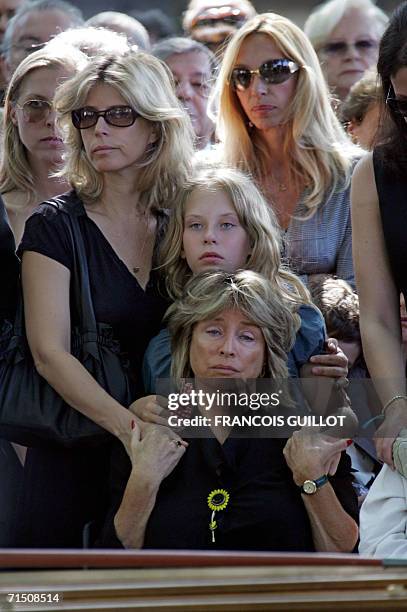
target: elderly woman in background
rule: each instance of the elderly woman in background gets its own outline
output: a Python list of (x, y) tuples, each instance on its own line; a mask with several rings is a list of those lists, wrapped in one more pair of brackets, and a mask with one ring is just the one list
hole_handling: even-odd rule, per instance
[[(55, 102), (61, 127), (66, 139), (66, 164), (62, 174), (74, 189), (52, 203), (42, 204), (28, 221), (20, 247), (27, 333), (31, 351), (38, 371), (67, 403), (120, 439), (130, 454), (132, 413), (108, 394), (70, 353), (69, 340), (75, 312), (71, 310), (70, 289), (75, 263), (64, 217), (64, 208), (77, 216), (88, 261), (91, 292), (96, 321), (110, 326), (112, 335), (128, 358), (136, 383), (140, 382), (141, 359), (149, 339), (157, 333), (166, 303), (157, 290), (153, 274), (155, 242), (160, 236), (166, 219), (162, 209), (170, 207), (174, 196), (187, 175), (192, 154), (192, 130), (188, 119), (177, 100), (167, 71), (157, 59), (145, 53), (131, 51), (121, 56), (101, 55), (76, 76), (60, 88)], [(28, 469), (25, 502), (26, 523), (22, 541), (26, 546), (80, 546), (83, 525), (103, 510), (103, 497), (109, 448), (103, 447), (95, 449), (31, 449), (27, 456)]]
[(214, 133), (214, 124), (208, 115), (208, 100), (212, 78), (216, 65), (215, 57), (209, 48), (198, 42), (187, 38), (175, 37), (160, 42), (152, 48), (152, 54), (165, 62), (171, 71), (175, 81), (176, 95), (187, 112), (191, 120), (196, 135), (195, 146), (198, 149), (210, 148)]
[[(225, 414), (221, 405), (211, 409), (212, 422), (208, 438), (185, 441), (169, 428), (151, 424), (133, 432), (130, 459), (123, 453), (116, 460), (112, 474), (112, 506), (101, 541), (102, 546), (122, 546), (130, 548), (237, 549), (292, 551), (353, 551), (358, 533), (356, 522), (357, 504), (352, 489), (349, 460), (342, 454), (347, 442), (296, 432), (291, 439), (232, 439), (228, 425), (217, 425), (213, 415)], [(176, 380), (193, 377), (198, 385), (215, 378), (233, 384), (233, 379), (255, 379), (261, 377), (287, 377), (286, 354), (294, 339), (298, 319), (276, 293), (274, 284), (254, 272), (244, 270), (234, 275), (218, 272), (196, 276), (188, 283), (183, 297), (168, 309), (168, 318), (174, 353), (172, 373)], [(335, 475), (328, 478), (328, 463), (335, 456), (340, 463)], [(214, 520), (217, 497), (223, 497), (223, 503)], [(276, 326), (282, 332), (278, 335), (272, 332)]]
[(326, 80), (333, 94), (340, 102), (344, 100), (352, 87), (363, 75), (366, 70), (373, 67), (377, 62), (379, 42), (388, 22), (388, 16), (371, 0), (329, 0), (316, 8), (310, 15), (304, 25), (304, 30), (318, 54)]
[(329, 103), (329, 95), (315, 51), (304, 33), (287, 18), (267, 12), (250, 20), (232, 38), (225, 52), (214, 96), (214, 102), (219, 105), (218, 124), (221, 143), (219, 154), (226, 163), (244, 170), (252, 175), (275, 213), (283, 230), (284, 257), (289, 265), (306, 282), (307, 276), (321, 272), (335, 274), (353, 284), (354, 279), (352, 259), (349, 199), (349, 184), (355, 156), (359, 153), (346, 136)]

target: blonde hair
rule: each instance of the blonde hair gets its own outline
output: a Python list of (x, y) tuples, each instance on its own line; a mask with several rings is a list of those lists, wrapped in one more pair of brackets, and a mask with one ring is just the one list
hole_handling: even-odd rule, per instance
[(0, 171), (0, 193), (6, 193), (17, 190), (27, 193), (27, 204), (35, 204), (36, 198), (35, 177), (32, 172), (27, 156), (26, 149), (20, 138), (18, 128), (12, 121), (12, 112), (16, 105), (25, 78), (35, 70), (44, 69), (61, 69), (75, 73), (86, 65), (87, 59), (85, 55), (70, 46), (62, 44), (51, 48), (46, 47), (31, 54), (22, 61), (14, 72), (6, 92), (3, 121), (4, 128), (2, 149), (3, 153)]
[(193, 130), (189, 119), (175, 95), (171, 73), (164, 63), (147, 53), (132, 50), (118, 57), (105, 55), (93, 60), (86, 69), (59, 89), (56, 98), (58, 121), (66, 137), (67, 149), (63, 173), (80, 196), (89, 201), (96, 201), (103, 192), (103, 175), (95, 170), (85, 152), (80, 131), (73, 126), (71, 119), (71, 112), (84, 106), (92, 87), (100, 83), (109, 85), (116, 89), (127, 103), (146, 120), (152, 123), (157, 133), (157, 140), (146, 152), (144, 159), (139, 162), (140, 173), (139, 178), (140, 204), (145, 207), (169, 207), (178, 189), (188, 174), (193, 153)]
[(247, 37), (254, 34), (268, 35), (279, 48), (282, 55), (300, 65), (295, 93), (286, 113), (287, 127), (281, 155), (289, 157), (292, 180), (307, 187), (304, 202), (311, 216), (321, 202), (323, 194), (348, 186), (353, 157), (360, 154), (359, 149), (352, 144), (344, 132), (330, 104), (330, 95), (321, 70), (317, 55), (305, 34), (294, 24), (284, 17), (271, 13), (266, 13), (253, 18), (234, 34), (226, 49), (211, 103), (212, 109), (218, 107), (218, 131), (222, 144), (223, 155), (225, 162), (252, 174), (260, 185), (269, 173), (273, 162), (255, 129), (251, 130), (245, 113), (231, 84), (230, 79), (240, 48)]
[(380, 38), (387, 26), (388, 21), (388, 17), (384, 11), (378, 7), (370, 0), (330, 0), (317, 6), (309, 15), (304, 25), (304, 31), (317, 51), (326, 43), (333, 31), (348, 11), (354, 9), (364, 13), (366, 17), (376, 26), (378, 39)]
[(189, 197), (196, 191), (225, 191), (234, 207), (240, 223), (247, 233), (251, 244), (251, 252), (245, 267), (265, 276), (274, 286), (279, 299), (296, 306), (303, 303), (311, 303), (308, 291), (297, 276), (282, 266), (280, 254), (281, 250), (280, 230), (275, 216), (250, 177), (235, 169), (224, 167), (201, 166), (196, 168), (194, 174), (183, 187), (172, 213), (167, 231), (160, 249), (160, 259), (168, 293), (174, 299), (180, 298), (186, 281), (193, 275), (185, 259), (181, 257), (183, 245), (184, 220), (186, 207)]
[(237, 309), (246, 318), (261, 329), (266, 343), (266, 365), (264, 376), (269, 377), (288, 378), (287, 354), (293, 346), (300, 320), (281, 299), (272, 283), (259, 274), (248, 270), (231, 274), (224, 272), (215, 272), (196, 275), (188, 282), (182, 297), (169, 307), (166, 314), (172, 346), (172, 356), (171, 375), (178, 381), (183, 378), (190, 378), (194, 376), (190, 364), (190, 349), (194, 327), (197, 323), (212, 318), (229, 309)]

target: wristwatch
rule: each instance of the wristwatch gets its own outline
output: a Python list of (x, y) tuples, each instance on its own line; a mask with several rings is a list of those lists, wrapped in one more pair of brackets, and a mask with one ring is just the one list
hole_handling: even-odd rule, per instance
[(315, 480), (305, 480), (303, 484), (300, 486), (301, 492), (308, 495), (312, 495), (316, 493), (318, 489), (328, 482), (328, 478), (327, 475), (324, 475), (319, 478)]

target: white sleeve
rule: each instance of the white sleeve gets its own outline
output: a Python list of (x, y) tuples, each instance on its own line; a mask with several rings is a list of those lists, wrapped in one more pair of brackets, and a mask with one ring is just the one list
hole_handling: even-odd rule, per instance
[(359, 550), (360, 554), (382, 558), (407, 558), (407, 480), (396, 471), (391, 470), (390, 466), (384, 465), (372, 486), (361, 508), (360, 515), (360, 539)]

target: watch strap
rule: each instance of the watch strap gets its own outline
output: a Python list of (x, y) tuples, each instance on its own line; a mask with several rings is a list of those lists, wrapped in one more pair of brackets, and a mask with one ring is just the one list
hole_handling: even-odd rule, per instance
[(328, 477), (325, 473), (324, 475), (314, 481), (318, 489), (319, 488), (321, 487), (328, 482)]
[(309, 495), (315, 494), (319, 488), (328, 482), (328, 475), (324, 475), (314, 480), (306, 479), (302, 485), (299, 486), (302, 493)]

